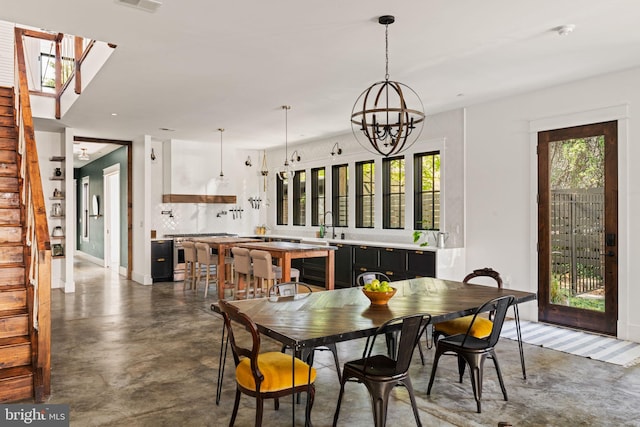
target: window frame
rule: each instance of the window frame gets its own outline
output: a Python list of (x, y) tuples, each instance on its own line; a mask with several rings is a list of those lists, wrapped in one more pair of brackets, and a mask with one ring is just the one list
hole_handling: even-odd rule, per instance
[(293, 178), (292, 192), (293, 200), (293, 205), (292, 224), (295, 226), (306, 226), (306, 170), (297, 170)]
[(276, 182), (276, 225), (288, 225), (288, 180), (283, 180), (275, 176)]
[[(441, 222), (442, 200), (441, 186), (442, 182), (441, 169), (442, 156), (439, 150), (419, 153), (414, 154), (414, 230), (422, 230), (439, 231)], [(433, 166), (432, 173), (431, 190), (423, 190), (424, 179), (423, 174), (423, 159), (429, 157), (433, 158)], [(423, 214), (424, 209), (423, 204), (423, 195), (426, 193), (432, 193), (431, 219), (431, 227), (426, 226)], [(436, 157), (437, 159), (437, 172), (435, 169)]]
[[(382, 189), (383, 207), (382, 211), (383, 215), (383, 229), (400, 230), (405, 228), (406, 198), (405, 192), (406, 188), (406, 169), (405, 167), (406, 161), (403, 155), (383, 159), (382, 168)], [(392, 192), (394, 186), (398, 186), (392, 184), (391, 179), (393, 163), (400, 161), (400, 171), (402, 184), (400, 185), (401, 191)], [(393, 226), (392, 215), (394, 208), (391, 203), (394, 196), (398, 196), (399, 203), (397, 207), (399, 211), (397, 217), (399, 222), (397, 226)]]
[[(375, 160), (366, 160), (364, 161), (356, 162), (356, 190), (355, 200), (356, 222), (356, 228), (375, 228)], [(365, 202), (368, 198), (370, 206), (368, 214), (370, 219), (370, 224), (365, 224)], [(365, 181), (365, 167), (370, 165), (370, 180)], [(364, 188), (368, 183), (371, 187), (371, 191), (366, 195), (364, 191)]]
[[(324, 167), (314, 168), (311, 171), (311, 226), (320, 226), (324, 220), (324, 213), (326, 210), (326, 168)], [(320, 176), (322, 172), (322, 178)]]
[(332, 165), (332, 178), (331, 182), (332, 188), (332, 218), (334, 227), (348, 227), (348, 209), (349, 205), (348, 192), (348, 164)]

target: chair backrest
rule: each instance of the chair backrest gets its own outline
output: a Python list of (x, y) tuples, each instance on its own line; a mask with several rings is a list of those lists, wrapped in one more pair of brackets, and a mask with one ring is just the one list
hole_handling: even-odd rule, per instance
[(462, 346), (464, 346), (467, 339), (471, 334), (471, 331), (474, 323), (479, 314), (485, 312), (489, 311), (494, 313), (493, 318), (493, 325), (491, 333), (488, 337), (484, 338), (487, 342), (488, 346), (493, 347), (496, 345), (499, 339), (508, 308), (515, 302), (515, 297), (511, 295), (504, 296), (495, 298), (486, 302), (477, 309), (468, 328), (465, 336), (462, 342)]
[[(260, 349), (260, 338), (257, 326), (247, 315), (239, 311), (239, 309), (221, 298), (218, 302), (222, 314), (232, 347), (232, 351), (236, 367), (243, 358), (247, 357), (251, 359), (251, 369), (259, 391), (259, 385), (264, 377), (258, 368), (257, 360)], [(238, 325), (233, 326), (235, 321), (251, 334), (250, 346), (240, 344), (248, 341), (239, 339), (236, 334), (239, 330), (235, 329)]]
[[(397, 353), (395, 370), (394, 375), (406, 372), (409, 368), (415, 347), (426, 328), (431, 321), (431, 315), (426, 313), (422, 313), (395, 318), (387, 321), (377, 329), (373, 339), (367, 342), (367, 348), (365, 348), (365, 358), (369, 360), (377, 336), (396, 330), (400, 327), (400, 339), (397, 345)], [(367, 364), (367, 360), (364, 363), (366, 374)]]
[(232, 247), (231, 250), (233, 257), (234, 267), (236, 272), (247, 275), (250, 274), (251, 269), (251, 265), (250, 250), (245, 248), (236, 247)]
[(212, 259), (210, 247), (207, 243), (200, 242), (196, 242), (195, 245), (197, 259), (198, 263), (205, 264), (210, 264)]
[(303, 288), (303, 291), (310, 293), (313, 291), (308, 284), (301, 282), (297, 282), (287, 282), (276, 284), (270, 288), (267, 295), (270, 297), (275, 296), (294, 296), (300, 293), (301, 288)]
[(492, 278), (496, 281), (498, 288), (502, 289), (503, 282), (501, 277), (499, 273), (491, 268), (484, 268), (480, 269), (476, 269), (471, 273), (466, 276), (463, 280), (464, 283), (469, 283), (471, 279), (478, 277), (488, 277)]
[(196, 254), (195, 243), (191, 241), (185, 241), (181, 244), (183, 245), (184, 255), (185, 262), (196, 262), (197, 258), (196, 259)]
[(252, 261), (253, 267), (253, 271), (254, 277), (262, 278), (271, 280), (276, 278), (275, 274), (273, 270), (272, 258), (270, 253), (266, 251), (258, 250), (250, 250), (250, 256)]
[(363, 286), (369, 283), (375, 279), (382, 281), (380, 282), (385, 281), (389, 282), (391, 281), (387, 275), (383, 273), (379, 272), (365, 272), (358, 275), (356, 279), (356, 286)]

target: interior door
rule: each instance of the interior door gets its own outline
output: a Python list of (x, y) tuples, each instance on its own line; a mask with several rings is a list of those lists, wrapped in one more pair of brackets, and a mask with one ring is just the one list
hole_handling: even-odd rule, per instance
[(618, 301), (618, 280), (617, 261), (618, 257), (617, 142), (617, 121), (539, 132), (538, 137), (538, 219), (539, 229), (538, 242), (539, 260), (538, 264), (539, 320), (612, 335), (617, 334)]

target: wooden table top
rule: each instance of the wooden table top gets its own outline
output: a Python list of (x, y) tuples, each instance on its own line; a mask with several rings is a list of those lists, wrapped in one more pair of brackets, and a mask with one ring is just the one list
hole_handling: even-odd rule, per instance
[(337, 246), (319, 245), (281, 241), (265, 242), (259, 241), (257, 242), (249, 242), (237, 245), (249, 249), (254, 249), (270, 251), (291, 252), (315, 251), (320, 250), (326, 251), (331, 250), (336, 250)]
[[(506, 295), (514, 295), (518, 304), (535, 300), (537, 295), (533, 293), (431, 278), (419, 278), (393, 282), (391, 285), (399, 290), (386, 306), (376, 306), (371, 304), (359, 287), (301, 294), (294, 297), (279, 297), (232, 301), (257, 324), (260, 332), (281, 342), (298, 348), (313, 347), (372, 335), (378, 327), (391, 318), (418, 313), (427, 313), (432, 315), (432, 322), (436, 323), (471, 314), (483, 303), (493, 298)], [(219, 313), (219, 307), (214, 303), (210, 308)]]

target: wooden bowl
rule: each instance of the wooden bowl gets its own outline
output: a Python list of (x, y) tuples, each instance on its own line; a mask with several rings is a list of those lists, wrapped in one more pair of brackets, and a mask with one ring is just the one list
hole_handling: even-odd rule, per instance
[(370, 299), (371, 304), (380, 305), (386, 305), (391, 298), (395, 295), (397, 289), (392, 287), (390, 291), (385, 292), (375, 291), (368, 291), (363, 288), (363, 293)]

